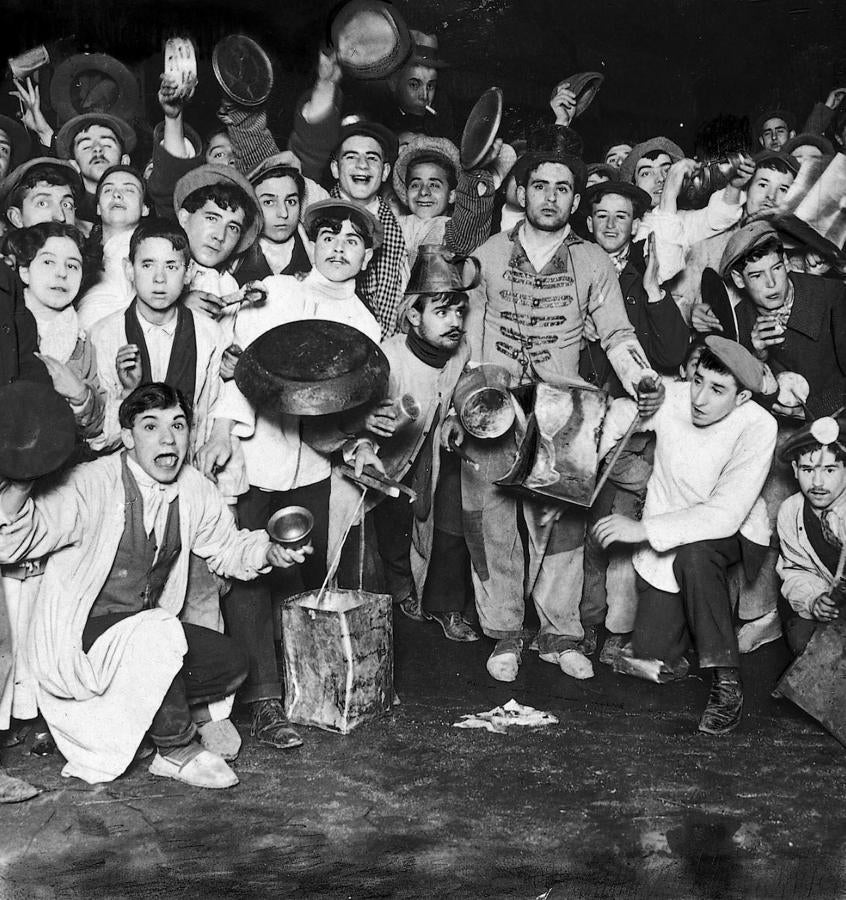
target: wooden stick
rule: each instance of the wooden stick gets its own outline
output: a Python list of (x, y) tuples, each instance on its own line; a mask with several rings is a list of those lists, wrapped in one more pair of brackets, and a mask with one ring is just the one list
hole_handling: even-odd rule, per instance
[(372, 466), (366, 466), (361, 475), (356, 475), (353, 467), (344, 462), (340, 467), (341, 473), (354, 482), (366, 487), (376, 489), (388, 496), (396, 498), (402, 493), (408, 497), (411, 503), (418, 497), (415, 491), (402, 483), (389, 478), (383, 475)]

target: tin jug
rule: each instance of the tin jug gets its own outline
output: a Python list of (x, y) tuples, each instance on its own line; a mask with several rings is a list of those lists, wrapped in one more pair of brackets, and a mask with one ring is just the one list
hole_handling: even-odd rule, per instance
[[(419, 248), (417, 258), (411, 272), (405, 294), (466, 292), (476, 287), (481, 281), (481, 267), (478, 259), (472, 256), (461, 256), (455, 254), (443, 245), (423, 244)], [(474, 265), (474, 272), (469, 281), (465, 283), (465, 274), (468, 261)]]

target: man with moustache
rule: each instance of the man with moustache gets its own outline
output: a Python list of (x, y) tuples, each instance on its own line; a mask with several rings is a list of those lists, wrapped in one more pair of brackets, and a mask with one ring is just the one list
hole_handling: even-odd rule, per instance
[[(578, 238), (569, 225), (571, 213), (578, 207), (585, 182), (585, 163), (562, 147), (563, 133), (554, 125), (534, 132), (528, 149), (515, 166), (519, 201), (525, 209), (526, 221), (489, 239), (475, 254), (481, 262), (482, 283), (471, 294), (467, 329), (472, 361), (502, 366), (509, 374), (512, 387), (577, 378), (579, 353), (587, 329), (593, 328), (625, 390), (631, 393), (649, 365), (627, 318), (614, 268), (602, 249)], [(577, 648), (584, 635), (579, 616), (583, 571), (584, 512), (568, 505), (548, 506), (534, 499), (522, 499), (493, 483), (510, 469), (517, 439), (513, 431), (493, 443), (467, 438), (469, 454), (481, 464), (479, 472), (466, 463), (461, 466), (465, 534), (471, 556), (477, 607), (483, 632), (498, 641), (486, 667), (494, 679), (513, 682), (517, 675), (523, 651), (524, 584), (538, 611), (541, 627), (537, 642), (542, 657), (577, 679), (593, 676), (592, 664)], [(519, 520), (524, 521), (528, 535), (528, 558), (524, 560), (517, 537)]]

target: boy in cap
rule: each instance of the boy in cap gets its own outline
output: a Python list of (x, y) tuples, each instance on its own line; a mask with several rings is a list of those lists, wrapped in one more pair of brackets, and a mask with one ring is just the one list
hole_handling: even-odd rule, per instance
[(782, 582), (782, 595), (789, 605), (790, 614), (785, 617), (785, 634), (793, 654), (800, 654), (816, 629), (839, 617), (844, 598), (844, 583), (834, 581), (846, 537), (846, 421), (841, 410), (836, 415), (820, 418), (806, 425), (783, 445), (778, 455), (783, 460), (790, 463), (800, 490), (782, 502), (778, 515), (778, 534), (780, 545), (778, 572)]
[(771, 151), (781, 151), (790, 139), (794, 138), (796, 134), (793, 114), (783, 109), (773, 109), (762, 112), (756, 119), (753, 128), (753, 133), (763, 149)]
[[(594, 533), (604, 548), (616, 543), (633, 546), (638, 594), (638, 605), (629, 655), (636, 660), (660, 660), (663, 681), (684, 676), (689, 668), (685, 657), (691, 634), (702, 668), (713, 668), (712, 690), (698, 730), (715, 735), (726, 734), (739, 725), (743, 701), (738, 652), (727, 579), (727, 567), (745, 558), (749, 539), (759, 544), (764, 523), (754, 508), (770, 466), (776, 440), (776, 424), (772, 416), (750, 398), (764, 389), (764, 365), (738, 344), (712, 335), (700, 356), (692, 382), (669, 385), (663, 406), (641, 426), (656, 433), (655, 461), (641, 521), (612, 513), (595, 524)], [(625, 430), (626, 421), (613, 421), (620, 415), (629, 422), (635, 413), (629, 400), (616, 401), (612, 420), (607, 418), (602, 440), (607, 450)]]
[(0, 198), (7, 220), (13, 229), (29, 227), (42, 222), (53, 221), (72, 225), (76, 223), (77, 206), (81, 199), (83, 190), (79, 175), (70, 163), (49, 157), (39, 157), (28, 161), (17, 167), (0, 185)]
[[(249, 527), (264, 527), (273, 512), (291, 504), (307, 507), (314, 516), (312, 539), (314, 552), (302, 570), (303, 582), (308, 589), (318, 587), (326, 575), (330, 492), (330, 463), (328, 455), (305, 441), (302, 431), (306, 424), (295, 414), (272, 418), (258, 412), (232, 381), (228, 381), (215, 412), (216, 419), (209, 442), (198, 452), (198, 465), (211, 480), (230, 458), (233, 435), (239, 438), (244, 453), (249, 490), (238, 499), (238, 520)], [(378, 344), (381, 335), (378, 322), (356, 294), (356, 275), (369, 264), (380, 239), (379, 222), (360, 205), (340, 200), (327, 200), (310, 205), (303, 219), (314, 267), (303, 280), (286, 274), (266, 277), (267, 302), (240, 310), (233, 335), (238, 346), (245, 347), (265, 332), (281, 324), (302, 319), (338, 321), (354, 327)], [(235, 581), (223, 605), (228, 631), (249, 652), (250, 670), (240, 697), (251, 706), (251, 733), (262, 742), (281, 749), (299, 746), (303, 741), (285, 718), (273, 640), (274, 621), (270, 583), (266, 579), (250, 584)]]
[(125, 261), (129, 255), (130, 240), (138, 224), (150, 211), (144, 175), (132, 165), (119, 164), (106, 170), (96, 188), (96, 209), (100, 224), (92, 235), (102, 246), (102, 270), (98, 281), (87, 290), (76, 305), (82, 330), (88, 331), (99, 321), (114, 312), (121, 312), (132, 302), (133, 286), (126, 274)]
[(305, 560), (304, 551), (291, 552), (271, 543), (265, 531), (238, 530), (229, 510), (214, 487), (186, 462), (191, 411), (177, 390), (157, 382), (139, 387), (122, 402), (120, 414), (124, 451), (75, 468), (55, 486), (33, 496), (32, 481), (4, 482), (0, 496), (0, 557), (7, 563), (49, 553), (30, 634), (29, 660), (40, 686), (39, 705), (67, 762), (63, 772), (93, 783), (113, 780), (126, 769), (148, 731), (157, 749), (150, 773), (211, 789), (237, 785), (238, 779), (220, 755), (204, 748), (198, 737), (208, 723), (208, 705), (231, 693), (243, 679), (247, 661), (238, 647), (192, 605), (188, 577), (189, 553), (202, 557), (219, 575), (252, 578), (274, 566), (288, 567)]
[(129, 124), (111, 114), (95, 112), (83, 114), (72, 118), (62, 126), (56, 137), (56, 149), (58, 157), (69, 161), (81, 176), (84, 191), (77, 210), (79, 220), (93, 224), (96, 217), (96, 188), (104, 172), (119, 163), (126, 164), (130, 162), (129, 155), (136, 146), (136, 134)]

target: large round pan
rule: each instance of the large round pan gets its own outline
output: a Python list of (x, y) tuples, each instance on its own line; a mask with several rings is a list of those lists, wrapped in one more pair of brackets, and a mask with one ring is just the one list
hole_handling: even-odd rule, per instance
[(470, 112), (463, 131), (460, 147), (460, 159), (462, 167), (466, 170), (472, 169), (479, 164), (492, 147), (499, 131), (503, 109), (503, 93), (499, 87), (492, 87), (483, 93)]
[(237, 104), (249, 107), (258, 106), (266, 101), (273, 87), (274, 79), (272, 64), (267, 54), (255, 41), (244, 35), (237, 34), (227, 36), (218, 42), (213, 50), (212, 59), (214, 74), (223, 91)]

